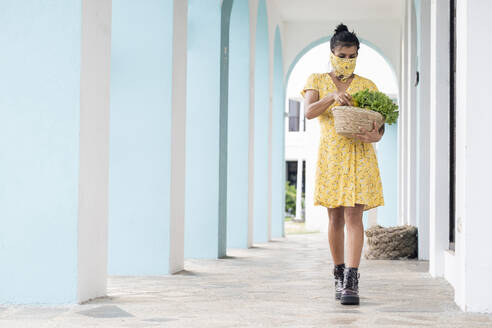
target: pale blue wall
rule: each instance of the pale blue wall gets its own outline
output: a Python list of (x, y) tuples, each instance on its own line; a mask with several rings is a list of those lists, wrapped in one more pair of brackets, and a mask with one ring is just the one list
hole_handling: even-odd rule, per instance
[(278, 238), (284, 236), (284, 219), (285, 197), (285, 161), (284, 146), (285, 132), (285, 119), (284, 115), (285, 109), (285, 85), (284, 81), (282, 47), (279, 28), (278, 25), (275, 30), (274, 49), (273, 85), (272, 114), (272, 214), (272, 238)]
[(185, 213), (185, 258), (215, 258), (220, 255), (219, 244), (219, 176), (220, 86), (221, 0), (189, 0), (188, 20), (187, 87), (186, 152)]
[(397, 183), (398, 179), (398, 125), (397, 123), (390, 125), (386, 124), (385, 129), (385, 133), (378, 146), (377, 157), (383, 188), (385, 206), (378, 207), (378, 224), (387, 227), (397, 225), (397, 215), (398, 205), (397, 201), (398, 185)]
[(235, 0), (232, 8), (230, 28), (229, 53), (228, 135), (228, 183), (227, 188), (228, 192), (227, 207), (227, 247), (244, 248), (248, 247), (248, 172), (249, 122), (250, 103), (249, 99), (250, 85), (250, 44), (249, 5), (247, 0)]
[(76, 301), (77, 289), (77, 231), (79, 140), (81, 25), (81, 0), (40, 1), (36, 0), (2, 0), (0, 4), (0, 42), (3, 46), (0, 52), (0, 177), (1, 184), (0, 193), (0, 303), (72, 303)]
[(268, 242), (268, 180), (269, 182), (268, 169), (269, 164), (268, 157), (269, 108), (269, 57), (268, 26), (266, 6), (265, 0), (260, 0), (258, 10), (256, 33), (255, 56), (254, 117), (254, 206), (253, 238), (254, 242)]
[(152, 0), (144, 1), (122, 0), (113, 0), (111, 66), (110, 156), (109, 261), (108, 268), (110, 274), (130, 274), (134, 275), (161, 274), (168, 272), (169, 247), (169, 232), (171, 136), (172, 46), (173, 0)]

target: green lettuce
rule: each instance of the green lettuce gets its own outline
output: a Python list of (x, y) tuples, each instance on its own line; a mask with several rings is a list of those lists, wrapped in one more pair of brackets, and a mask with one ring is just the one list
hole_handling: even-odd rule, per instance
[(352, 95), (354, 102), (354, 106), (369, 109), (378, 112), (384, 116), (385, 122), (390, 125), (396, 122), (398, 118), (399, 113), (398, 109), (398, 105), (393, 102), (387, 95), (379, 91), (371, 91), (366, 88), (366, 89), (358, 92)]

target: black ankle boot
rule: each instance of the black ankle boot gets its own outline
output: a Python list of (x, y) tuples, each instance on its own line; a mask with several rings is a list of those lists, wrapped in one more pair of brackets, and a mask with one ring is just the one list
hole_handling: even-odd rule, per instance
[(334, 266), (333, 272), (335, 280), (335, 299), (340, 299), (341, 295), (342, 287), (343, 289), (344, 274), (345, 264), (343, 263)]
[(344, 271), (344, 279), (343, 286), (340, 299), (342, 304), (352, 304), (356, 305), (359, 304), (358, 283), (360, 277), (360, 273), (358, 273), (358, 268), (346, 267)]

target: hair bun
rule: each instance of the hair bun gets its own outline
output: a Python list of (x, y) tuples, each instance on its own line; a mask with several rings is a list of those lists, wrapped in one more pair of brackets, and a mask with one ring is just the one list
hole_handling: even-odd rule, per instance
[(335, 31), (335, 35), (336, 34), (346, 31), (349, 31), (347, 26), (345, 24), (341, 23), (336, 27)]

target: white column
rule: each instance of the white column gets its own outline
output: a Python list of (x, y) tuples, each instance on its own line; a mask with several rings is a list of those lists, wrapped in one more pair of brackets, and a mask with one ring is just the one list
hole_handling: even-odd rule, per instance
[(431, 56), (430, 67), (431, 71), (430, 82), (430, 98), (431, 102), (430, 115), (430, 209), (429, 215), (430, 219), (429, 271), (432, 276), (442, 276), (444, 268), (444, 250), (448, 249), (449, 233), (449, 2), (442, 0), (431, 0)]
[(401, 225), (406, 223), (407, 203), (407, 178), (408, 174), (407, 169), (407, 129), (406, 124), (408, 115), (407, 102), (407, 98), (408, 90), (407, 86), (408, 80), (408, 72), (407, 68), (408, 56), (406, 55), (408, 47), (407, 43), (408, 35), (407, 31), (408, 29), (407, 19), (408, 13), (407, 6), (405, 6), (404, 20), (402, 28), (401, 54), (401, 76), (400, 87), (401, 91), (400, 106), (400, 114), (398, 119), (399, 153), (399, 176), (398, 187), (399, 193), (398, 212), (399, 214), (397, 223)]
[(254, 86), (255, 76), (255, 70), (256, 38), (255, 40), (256, 31), (257, 15), (252, 13), (257, 13), (258, 3), (254, 1), (249, 1), (250, 23), (250, 88), (249, 97), (250, 101), (249, 122), (248, 167), (248, 247), (253, 246), (253, 232), (254, 210), (254, 136), (255, 126), (254, 122), (255, 116), (255, 90)]
[(109, 146), (110, 70), (111, 13), (112, 7), (111, 0), (83, 0), (82, 5), (82, 47), (80, 89), (80, 151), (79, 166), (78, 254), (79, 260), (78, 267), (78, 280), (79, 286), (77, 300), (80, 302), (106, 294), (107, 270), (108, 214)]
[(430, 146), (429, 142), (430, 130), (430, 56), (430, 32), (431, 28), (430, 23), (430, 1), (421, 1), (421, 21), (420, 52), (419, 56), (420, 64), (420, 79), (419, 83), (420, 95), (418, 129), (419, 127), (419, 138), (418, 143), (419, 151), (418, 155), (419, 159), (419, 176), (416, 177), (420, 180), (418, 191), (418, 217), (420, 218), (419, 227), (418, 250), (419, 248), (419, 259), (425, 260), (429, 260), (429, 186), (430, 160)]
[(188, 0), (174, 0), (173, 15), (173, 53), (172, 84), (173, 88), (172, 95), (172, 117), (171, 140), (171, 188), (170, 211), (169, 270), (170, 274), (184, 269), (184, 226), (185, 204), (185, 146), (186, 124), (186, 104), (187, 38), (187, 20)]
[(399, 202), (399, 224), (407, 224), (416, 225), (416, 182), (417, 176), (416, 163), (417, 157), (416, 148), (416, 89), (415, 85), (416, 69), (416, 24), (415, 9), (413, 4), (413, 0), (406, 0), (405, 5), (405, 17), (403, 26), (402, 45), (402, 50), (401, 105), (401, 109), (399, 121), (399, 144), (400, 148), (399, 155)]
[[(477, 231), (474, 236), (468, 235), (471, 231), (467, 228), (476, 228), (466, 219), (471, 218), (466, 207), (472, 205), (467, 201), (473, 194), (473, 190), (468, 190), (472, 186), (467, 178), (468, 166), (474, 166), (469, 161), (467, 147), (474, 144), (479, 145), (479, 140), (468, 140), (469, 128), (480, 128), (469, 124), (472, 116), (477, 115), (477, 109), (472, 111), (471, 104), (474, 87), (480, 88), (480, 84), (475, 84), (468, 72), (469, 67), (472, 63), (468, 58), (473, 52), (471, 45), (468, 41), (471, 23), (468, 19), (470, 15), (468, 1), (464, 2), (457, 1), (456, 16), (456, 89), (456, 143), (455, 216), (455, 251), (452, 256), (445, 257), (445, 264), (447, 259), (454, 262), (454, 272), (444, 269), (444, 276), (450, 276), (454, 273), (453, 282), (455, 293), (455, 301), (463, 310), (467, 310), (467, 304), (469, 297), (467, 282), (467, 270), (471, 269), (468, 263), (472, 258), (485, 268), (489, 261), (485, 256), (478, 260), (467, 251), (472, 250), (467, 243), (470, 237), (479, 239), (481, 233)], [(482, 232), (490, 232), (486, 225), (480, 222)], [(483, 214), (478, 213), (478, 221), (486, 221), (479, 218), (484, 218)], [(486, 236), (481, 240), (488, 241), (491, 236)], [(477, 173), (481, 176), (486, 170)], [(471, 67), (476, 73), (477, 68)], [(466, 115), (469, 109), (471, 115)], [(480, 120), (487, 117), (479, 117)], [(487, 289), (482, 286), (484, 292)], [(479, 201), (482, 196), (478, 195)], [(491, 274), (488, 272), (483, 276)], [(481, 177), (485, 179), (486, 175)], [(486, 200), (486, 204), (490, 201)]]
[(296, 192), (296, 212), (295, 216), (297, 221), (301, 221), (302, 219), (302, 173), (303, 167), (302, 169), (303, 160), (302, 158), (298, 158), (297, 163), (297, 171)]
[(407, 93), (406, 112), (407, 112), (405, 125), (406, 125), (406, 184), (406, 204), (405, 219), (406, 223), (411, 225), (416, 226), (416, 182), (417, 178), (416, 173), (417, 161), (416, 150), (416, 139), (417, 131), (416, 112), (417, 108), (416, 103), (416, 89), (415, 85), (416, 77), (416, 20), (415, 9), (413, 0), (407, 0), (407, 24), (408, 28), (407, 49), (406, 54), (408, 58), (406, 67), (407, 71)]

